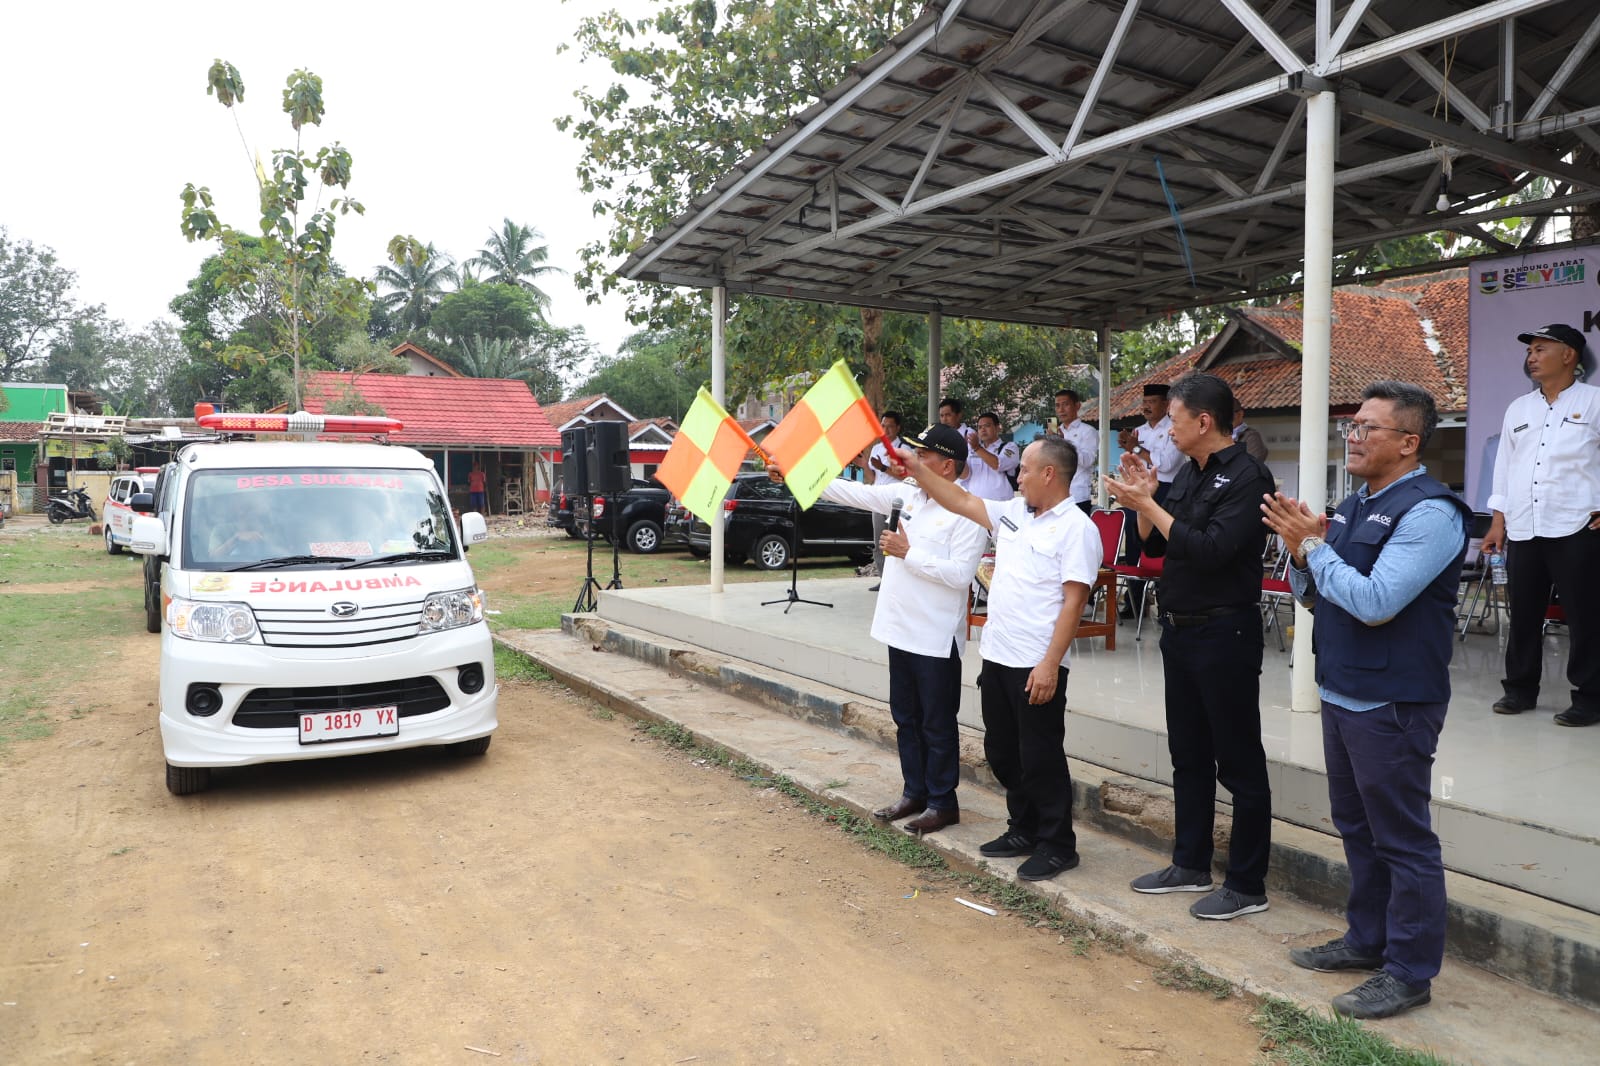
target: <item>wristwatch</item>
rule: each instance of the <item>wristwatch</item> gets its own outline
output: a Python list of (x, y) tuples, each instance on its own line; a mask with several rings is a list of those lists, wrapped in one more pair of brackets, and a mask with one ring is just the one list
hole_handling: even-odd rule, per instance
[(1299, 553), (1302, 558), (1308, 558), (1311, 552), (1326, 544), (1325, 538), (1318, 536), (1309, 536), (1301, 540), (1299, 547)]

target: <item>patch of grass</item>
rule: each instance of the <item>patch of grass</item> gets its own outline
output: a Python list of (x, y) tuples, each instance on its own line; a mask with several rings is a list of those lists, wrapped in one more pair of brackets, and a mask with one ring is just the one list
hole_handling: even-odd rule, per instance
[(4, 749), (13, 741), (39, 739), (50, 736), (53, 731), (53, 725), (47, 715), (37, 709), (42, 701), (38, 697), (25, 695), (0, 696), (0, 749)]
[(1154, 970), (1153, 976), (1157, 983), (1167, 988), (1200, 992), (1210, 995), (1220, 1001), (1228, 998), (1236, 991), (1230, 982), (1208, 973), (1194, 965), (1180, 962), (1170, 962)]
[(500, 614), (487, 616), (492, 630), (517, 629), (551, 629), (560, 627), (562, 614), (571, 610), (572, 604), (570, 598), (561, 601), (551, 598), (530, 598), (526, 599), (491, 593), (489, 598), (490, 610), (500, 610)]
[(525, 683), (551, 680), (551, 674), (542, 666), (524, 654), (497, 643), (494, 647), (495, 676), (498, 680)]
[(1273, 997), (1265, 997), (1251, 1020), (1263, 1034), (1263, 1048), (1272, 1062), (1288, 1066), (1451, 1066), (1450, 1062), (1426, 1051), (1398, 1047), (1386, 1037), (1348, 1018), (1309, 1012), (1290, 1002)]
[(608, 708), (601, 706), (596, 706), (590, 713), (590, 717), (602, 721), (612, 721), (615, 717), (615, 713)]
[(112, 850), (109, 854), (114, 857), (119, 857), (127, 854), (134, 850), (134, 847), (130, 846), (125, 846)]
[(825, 783), (822, 787), (828, 790), (835, 790), (844, 787), (848, 784), (848, 780), (834, 779)]

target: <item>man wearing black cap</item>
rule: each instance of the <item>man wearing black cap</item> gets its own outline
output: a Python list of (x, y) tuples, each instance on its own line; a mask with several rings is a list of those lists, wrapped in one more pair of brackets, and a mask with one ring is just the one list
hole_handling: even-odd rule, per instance
[[(921, 481), (865, 485), (838, 478), (825, 486), (820, 498), (887, 516), (899, 510), (898, 528), (882, 532), (879, 541), (885, 560), (870, 633), (889, 648), (890, 710), (896, 726), (903, 787), (900, 799), (872, 813), (886, 822), (911, 817), (903, 828), (914, 833), (932, 832), (958, 823), (959, 742), (957, 720), (960, 698), (962, 654), (967, 636), (967, 592), (989, 540), (983, 528), (944, 509), (921, 487), (936, 481), (952, 482), (961, 474), (969, 446), (956, 429), (935, 424), (920, 434), (901, 438), (923, 455)], [(778, 467), (769, 465), (769, 476), (780, 479)], [(898, 467), (898, 456), (887, 455), (890, 465)]]
[(1059, 436), (1044, 436), (1027, 445), (1019, 462), (1019, 497), (1003, 501), (981, 499), (948, 480), (934, 477), (917, 452), (901, 451), (908, 470), (938, 503), (996, 535), (996, 557), (981, 645), (982, 669), (979, 680), (987, 762), (1006, 792), (1008, 831), (979, 847), (986, 858), (1029, 856), (1016, 871), (1020, 880), (1041, 881), (1076, 867), (1079, 861), (1071, 815), (1072, 787), (1064, 749), (1065, 693), (1069, 649), (1100, 566), (1102, 550), (1096, 527), (1071, 501), (1070, 485), (1077, 465), (1077, 452)]
[(1497, 714), (1517, 714), (1536, 707), (1542, 666), (1542, 628), (1552, 584), (1560, 598), (1569, 632), (1568, 679), (1572, 686), (1571, 706), (1554, 717), (1557, 725), (1586, 726), (1600, 722), (1600, 389), (1579, 380), (1591, 366), (1583, 334), (1569, 325), (1557, 323), (1517, 335), (1528, 348), (1523, 369), (1537, 389), (1511, 401), (1504, 417), (1488, 505), (1494, 517), (1481, 549), (1486, 554), (1506, 551), (1510, 602), (1503, 697), (1492, 706)]

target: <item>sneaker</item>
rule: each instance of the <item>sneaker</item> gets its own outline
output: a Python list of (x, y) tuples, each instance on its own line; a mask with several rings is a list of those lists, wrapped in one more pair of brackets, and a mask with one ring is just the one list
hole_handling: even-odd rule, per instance
[(1035, 838), (1013, 831), (1008, 831), (999, 837), (979, 846), (980, 854), (987, 857), (1013, 857), (1033, 854), (1036, 846)]
[(1149, 894), (1162, 894), (1176, 892), (1210, 892), (1213, 887), (1213, 880), (1209, 871), (1200, 871), (1170, 865), (1162, 870), (1140, 876), (1131, 882), (1130, 886), (1134, 891)]
[(1387, 1018), (1430, 1002), (1431, 992), (1429, 986), (1412, 986), (1405, 984), (1386, 971), (1380, 971), (1361, 985), (1332, 999), (1331, 1005), (1338, 1014), (1361, 1020)]
[(1535, 705), (1533, 701), (1511, 695), (1507, 695), (1502, 697), (1493, 704), (1492, 709), (1494, 713), (1504, 715), (1515, 715), (1534, 709)]
[(1060, 873), (1076, 868), (1081, 860), (1077, 853), (1065, 854), (1050, 852), (1040, 852), (1035, 854), (1018, 867), (1017, 876), (1023, 881), (1041, 881), (1053, 878)]
[(1190, 908), (1190, 913), (1198, 919), (1227, 920), (1244, 915), (1266, 911), (1270, 907), (1266, 895), (1247, 895), (1236, 891), (1224, 885), (1194, 903)]
[(1303, 968), (1320, 972), (1333, 972), (1345, 970), (1380, 970), (1383, 958), (1349, 947), (1342, 936), (1323, 944), (1312, 947), (1292, 948), (1289, 953), (1291, 961)]

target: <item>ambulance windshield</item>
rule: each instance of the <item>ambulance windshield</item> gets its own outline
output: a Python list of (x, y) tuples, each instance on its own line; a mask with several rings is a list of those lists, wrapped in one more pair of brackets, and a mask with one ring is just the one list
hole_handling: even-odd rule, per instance
[(398, 566), (410, 561), (433, 561), (460, 556), (450, 511), (436, 480), (428, 471), (322, 467), (304, 468), (209, 470), (195, 472), (189, 482), (183, 526), (182, 565), (189, 570), (239, 570), (259, 567), (312, 568), (336, 566), (376, 557), (393, 557)]

